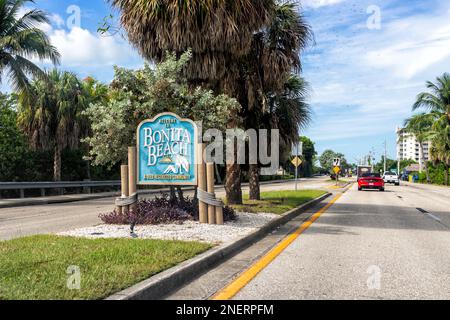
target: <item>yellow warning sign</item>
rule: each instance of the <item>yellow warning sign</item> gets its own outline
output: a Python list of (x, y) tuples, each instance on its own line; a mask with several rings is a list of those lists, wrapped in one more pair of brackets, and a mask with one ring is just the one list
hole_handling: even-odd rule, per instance
[(292, 163), (296, 168), (300, 166), (303, 162), (301, 159), (302, 158), (296, 157), (291, 161)]
[(333, 168), (334, 173), (337, 174), (341, 172), (341, 171), (340, 167), (336, 166)]

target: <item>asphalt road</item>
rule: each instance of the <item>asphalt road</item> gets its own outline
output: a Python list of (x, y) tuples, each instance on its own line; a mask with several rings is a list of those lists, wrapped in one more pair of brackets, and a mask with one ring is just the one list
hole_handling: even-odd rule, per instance
[[(93, 226), (101, 223), (98, 215), (102, 213), (109, 212), (114, 208), (114, 198), (104, 198), (102, 199), (92, 200), (69, 203), (28, 206), (12, 208), (0, 208), (0, 240), (5, 240), (29, 235), (53, 233), (65, 231), (72, 229)], [(302, 189), (311, 189), (322, 188), (330, 184), (325, 176), (321, 178), (302, 179), (298, 186)], [(283, 183), (262, 184), (262, 191), (283, 190), (294, 189), (294, 183), (291, 181)], [(218, 188), (217, 193), (219, 197), (224, 197), (225, 194), (223, 188)], [(244, 192), (249, 189), (244, 187)]]
[(355, 185), (346, 193), (308, 229), (236, 295), (234, 299), (408, 299), (450, 299), (450, 188), (403, 185), (399, 187), (388, 186), (386, 192), (370, 191), (358, 192)]

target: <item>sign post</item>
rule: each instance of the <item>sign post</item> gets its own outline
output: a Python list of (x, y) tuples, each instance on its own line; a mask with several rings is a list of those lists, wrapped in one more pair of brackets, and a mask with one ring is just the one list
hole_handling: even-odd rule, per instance
[(299, 190), (298, 189), (298, 169), (301, 165), (303, 162), (300, 157), (296, 156), (292, 161), (291, 163), (294, 165), (295, 169), (295, 191)]
[(293, 145), (292, 150), (292, 156), (294, 156), (294, 158), (292, 161), (292, 163), (295, 167), (295, 191), (299, 190), (298, 189), (298, 169), (300, 165), (301, 167), (302, 161), (300, 157), (301, 157), (303, 153), (303, 142), (300, 141)]
[(334, 159), (333, 160), (333, 172), (335, 173), (336, 177), (336, 186), (338, 186), (339, 182), (339, 174), (341, 171), (341, 167), (340, 169), (341, 164), (341, 160), (340, 158), (336, 158)]

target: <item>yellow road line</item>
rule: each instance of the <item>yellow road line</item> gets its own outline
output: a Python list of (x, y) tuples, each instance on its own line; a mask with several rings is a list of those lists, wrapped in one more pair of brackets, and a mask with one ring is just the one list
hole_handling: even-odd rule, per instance
[(309, 220), (304, 223), (295, 231), (284, 239), (274, 248), (254, 264), (230, 284), (216, 294), (211, 300), (228, 300), (232, 298), (240, 291), (265, 268), (278, 256), (294, 241), (306, 230), (324, 213), (342, 196), (342, 192), (335, 197), (324, 207), (312, 216)]

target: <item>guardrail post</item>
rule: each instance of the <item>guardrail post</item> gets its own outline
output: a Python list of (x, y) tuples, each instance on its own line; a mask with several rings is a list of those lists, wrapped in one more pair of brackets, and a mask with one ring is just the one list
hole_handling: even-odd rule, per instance
[[(129, 195), (129, 190), (128, 181), (129, 183), (128, 174), (129, 170), (127, 165), (122, 165), (121, 168), (121, 187), (122, 197), (128, 197)], [(126, 206), (122, 207), (118, 207), (117, 209), (119, 213), (127, 213), (129, 212), (129, 208)]]
[[(207, 187), (206, 168), (205, 163), (203, 157), (205, 146), (204, 144), (199, 144), (198, 147), (198, 189), (203, 191), (207, 191)], [(199, 201), (199, 219), (200, 223), (204, 223), (202, 224), (208, 223), (208, 208), (207, 204), (201, 201)]]
[[(129, 190), (129, 196), (132, 196), (137, 193), (137, 148), (135, 147), (129, 147), (128, 150), (128, 166), (129, 172), (128, 176), (129, 180), (128, 186)], [(129, 209), (134, 212), (135, 211), (137, 207), (137, 203), (136, 203), (132, 205), (131, 205)]]
[(24, 189), (20, 189), (20, 197), (21, 199), (25, 198)]
[[(83, 189), (83, 193), (91, 194), (92, 192), (92, 190), (90, 186), (84, 186)], [(88, 179), (84, 179), (84, 182), (89, 182), (92, 180)]]
[[(210, 193), (214, 193), (215, 191), (215, 187), (214, 189), (215, 184), (214, 169), (214, 163), (207, 163), (206, 168), (207, 166), (207, 192)], [(208, 223), (211, 224), (216, 224), (216, 207), (212, 205), (208, 205)]]
[(45, 197), (46, 193), (45, 192), (45, 188), (41, 188), (40, 190), (41, 194), (41, 197)]

